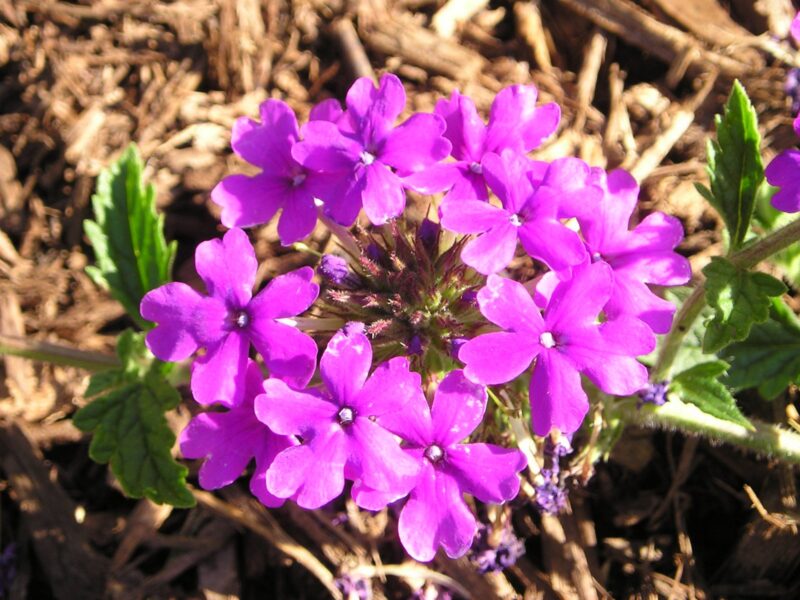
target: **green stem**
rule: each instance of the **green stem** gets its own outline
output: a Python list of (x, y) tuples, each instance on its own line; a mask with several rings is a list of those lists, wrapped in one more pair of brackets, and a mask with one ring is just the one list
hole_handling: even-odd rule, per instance
[(46, 342), (32, 340), (25, 338), (0, 334), (0, 355), (16, 356), (49, 363), (80, 368), (94, 372), (121, 366), (116, 356), (79, 350)]
[(661, 406), (646, 405), (639, 408), (632, 402), (619, 402), (615, 407), (627, 422), (642, 426), (669, 429), (678, 429), (683, 432), (696, 434), (719, 441), (726, 442), (771, 457), (776, 457), (793, 464), (800, 465), (800, 435), (773, 424), (769, 424), (751, 419), (754, 429), (749, 429), (741, 425), (717, 418), (704, 412), (694, 405), (685, 403), (678, 399), (672, 397), (669, 402)]
[[(651, 372), (651, 381), (659, 381), (669, 377), (672, 365), (684, 338), (706, 304), (704, 285), (701, 281), (682, 305), (676, 316), (671, 329), (667, 335)], [(748, 269), (756, 265), (763, 260), (777, 253), (800, 240), (800, 218), (759, 240), (747, 247), (729, 256), (729, 260), (737, 266)]]

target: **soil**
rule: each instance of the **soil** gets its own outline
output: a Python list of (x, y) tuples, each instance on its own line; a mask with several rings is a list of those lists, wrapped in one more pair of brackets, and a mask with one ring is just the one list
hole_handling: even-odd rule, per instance
[[(704, 179), (705, 143), (735, 77), (742, 81), (758, 111), (766, 159), (793, 143), (791, 101), (783, 90), (787, 71), (800, 60), (787, 35), (794, 9), (790, 1), (706, 0), (490, 0), (81, 0), (0, 0), (0, 334), (112, 355), (116, 334), (131, 324), (119, 304), (94, 285), (83, 269), (94, 260), (82, 228), (97, 174), (131, 142), (138, 143), (166, 219), (166, 238), (179, 241), (175, 279), (197, 281), (191, 259), (196, 244), (223, 232), (208, 193), (225, 174), (249, 170), (229, 149), (230, 128), (237, 116), (257, 117), (259, 103), (269, 97), (284, 99), (304, 120), (313, 104), (330, 97), (341, 99), (355, 77), (397, 73), (406, 87), (409, 112), (429, 109), (456, 88), (473, 98), (484, 116), (496, 92), (513, 83), (535, 83), (543, 102), (557, 101), (563, 109), (559, 133), (536, 154), (543, 159), (576, 154), (596, 166), (630, 169), (642, 185), (641, 213), (660, 210), (680, 217), (687, 235), (678, 250), (690, 258), (695, 273), (722, 248), (720, 220), (692, 185)], [(558, 516), (542, 515), (521, 499), (513, 504), (513, 527), (526, 546), (526, 555), (502, 573), (479, 575), (468, 559), (438, 559), (426, 568), (407, 560), (396, 541), (392, 514), (360, 514), (349, 501), (310, 513), (293, 506), (267, 511), (247, 495), (245, 481), (216, 494), (197, 491), (198, 508), (178, 510), (124, 497), (106, 467), (88, 459), (88, 438), (71, 425), (70, 417), (84, 402), (87, 372), (8, 356), (0, 361), (0, 598), (324, 598), (342, 573), (360, 573), (375, 598), (435, 597), (453, 585), (477, 598), (800, 598), (800, 544), (797, 537), (795, 471), (776, 462), (670, 432), (628, 429), (610, 457), (570, 489), (570, 507)], [(314, 260), (280, 245), (274, 223), (253, 232), (262, 280)], [(743, 397), (746, 409), (777, 420), (797, 390), (773, 406)], [(332, 241), (321, 225), (308, 244), (323, 251)], [(176, 430), (191, 416), (188, 402), (173, 417)]]

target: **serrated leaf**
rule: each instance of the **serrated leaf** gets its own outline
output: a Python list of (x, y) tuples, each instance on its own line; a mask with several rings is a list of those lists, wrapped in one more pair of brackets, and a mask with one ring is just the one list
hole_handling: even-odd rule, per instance
[(764, 273), (747, 271), (720, 257), (714, 257), (702, 271), (706, 276), (706, 298), (708, 305), (715, 311), (712, 319), (706, 324), (707, 328), (703, 340), (703, 352), (716, 352), (733, 342), (745, 339), (754, 323), (764, 322), (768, 317), (772, 297), (781, 296), (787, 289), (783, 283), (771, 276)]
[(732, 363), (725, 382), (734, 389), (756, 388), (765, 399), (773, 399), (781, 393), (792, 383), (800, 383), (800, 320), (782, 299), (774, 299), (771, 306), (770, 319), (763, 323), (754, 326), (746, 340), (729, 346), (724, 351), (724, 356)]
[(161, 362), (153, 359), (144, 346), (143, 335), (128, 331), (119, 337), (117, 351), (123, 364), (121, 368), (94, 374), (87, 391), (101, 394), (74, 415), (73, 422), (80, 430), (94, 433), (89, 451), (90, 457), (98, 463), (108, 463), (127, 495), (136, 498), (147, 497), (155, 502), (181, 507), (194, 506), (194, 499), (186, 486), (187, 469), (172, 458), (171, 449), (176, 441), (164, 414), (178, 405), (181, 396), (165, 378)]
[(709, 361), (695, 366), (675, 376), (670, 385), (670, 392), (676, 394), (685, 402), (693, 404), (710, 415), (753, 429), (752, 425), (739, 409), (729, 389), (717, 379), (727, 370), (729, 365), (723, 361)]
[(732, 251), (740, 248), (748, 233), (758, 189), (764, 179), (764, 169), (760, 151), (760, 138), (756, 113), (744, 89), (736, 80), (722, 114), (715, 117), (717, 140), (709, 140), (707, 150), (707, 170), (710, 181), (710, 189), (701, 192), (721, 215), (728, 230)]
[(155, 188), (151, 185), (145, 185), (142, 174), (143, 163), (135, 146), (131, 144), (116, 162), (100, 173), (92, 203), (95, 220), (84, 220), (84, 230), (95, 252), (96, 265), (87, 267), (87, 272), (98, 285), (108, 290), (124, 307), (129, 315), (144, 329), (152, 326), (139, 315), (139, 304), (145, 293), (168, 282), (176, 248), (176, 243), (166, 244), (163, 232), (163, 216), (158, 216), (155, 207)]

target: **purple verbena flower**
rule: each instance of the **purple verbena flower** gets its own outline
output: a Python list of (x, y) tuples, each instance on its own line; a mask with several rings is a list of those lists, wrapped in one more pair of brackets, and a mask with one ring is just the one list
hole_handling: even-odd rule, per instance
[(224, 412), (205, 412), (194, 417), (180, 434), (179, 443), (181, 452), (186, 459), (206, 459), (199, 471), (200, 486), (208, 490), (216, 489), (229, 485), (240, 476), (251, 460), (255, 458), (255, 469), (250, 481), (250, 490), (265, 506), (274, 507), (281, 506), (285, 500), (269, 493), (266, 486), (266, 471), (278, 453), (298, 443), (293, 437), (275, 434), (257, 419), (254, 410), (254, 400), (262, 391), (263, 376), (259, 367), (254, 361), (249, 361), (245, 377), (245, 393), (241, 403)]
[[(782, 152), (772, 160), (765, 170), (765, 175), (769, 184), (781, 188), (772, 196), (771, 203), (776, 209), (788, 213), (800, 212), (800, 150), (794, 149), (789, 149)], [(800, 114), (794, 120), (794, 128), (796, 135), (800, 136)]]
[(555, 467), (552, 469), (542, 469), (540, 476), (542, 479), (540, 483), (535, 486), (535, 494), (534, 501), (538, 509), (544, 513), (554, 515), (559, 513), (565, 508), (567, 501), (567, 494), (560, 476), (559, 469)]
[[(683, 240), (683, 227), (678, 219), (660, 212), (651, 213), (630, 232), (628, 226), (638, 200), (639, 187), (635, 179), (624, 170), (615, 170), (607, 175), (602, 169), (593, 169), (593, 179), (604, 193), (597, 199), (570, 198), (561, 202), (560, 217), (577, 217), (591, 262), (605, 261), (614, 271), (613, 293), (604, 309), (607, 318), (613, 319), (621, 315), (629, 315), (637, 317), (649, 325), (655, 333), (665, 333), (669, 331), (676, 307), (673, 303), (654, 294), (647, 285), (673, 286), (685, 284), (691, 277), (691, 267), (688, 260), (673, 250)], [(568, 278), (573, 274), (568, 271), (564, 273), (551, 272), (544, 276), (544, 286), (553, 285), (549, 278)]]
[(222, 207), (221, 220), (226, 227), (248, 227), (268, 223), (279, 210), (283, 209), (278, 225), (278, 233), (282, 244), (287, 245), (309, 236), (316, 223), (318, 210), (314, 199), (335, 203), (344, 191), (338, 179), (307, 169), (292, 158), (291, 149), (299, 140), (298, 124), (293, 110), (283, 101), (270, 99), (260, 105), (261, 124), (245, 117), (238, 119), (233, 126), (231, 145), (236, 154), (263, 171), (253, 177), (237, 174), (224, 178), (211, 192), (211, 200)]
[(649, 353), (655, 346), (655, 338), (648, 326), (638, 319), (626, 315), (601, 323), (596, 320), (612, 294), (614, 278), (610, 267), (601, 261), (578, 271), (572, 279), (557, 286), (542, 317), (524, 285), (492, 274), (478, 296), (481, 313), (504, 331), (479, 335), (460, 348), (459, 359), (466, 364), (465, 373), (470, 380), (484, 384), (498, 384), (510, 381), (523, 373), (535, 359), (530, 385), (530, 397), (533, 431), (541, 437), (555, 429), (568, 434), (577, 430), (589, 408), (587, 396), (581, 385), (580, 374), (584, 374), (604, 392), (620, 395), (633, 394), (647, 382), (647, 368), (634, 358)]
[(586, 259), (586, 252), (578, 235), (558, 220), (559, 202), (578, 194), (590, 202), (603, 192), (589, 181), (590, 169), (584, 162), (573, 158), (558, 159), (551, 164), (533, 162), (515, 151), (505, 150), (501, 155), (488, 154), (483, 157), (483, 172), (489, 186), (502, 202), (502, 208), (480, 200), (445, 201), (440, 208), (442, 226), (459, 234), (480, 234), (465, 246), (460, 258), (483, 275), (495, 273), (506, 267), (514, 256), (518, 238), (528, 254), (556, 271), (581, 263)]
[[(471, 546), (477, 527), (475, 518), (462, 497), (462, 493), (469, 493), (482, 502), (501, 503), (512, 499), (517, 495), (520, 485), (518, 474), (528, 463), (520, 451), (483, 443), (464, 444), (460, 442), (470, 435), (483, 419), (487, 397), (486, 389), (467, 380), (461, 370), (451, 372), (439, 383), (431, 409), (422, 395), (415, 395), (403, 413), (394, 412), (379, 417), (378, 422), (405, 440), (404, 452), (421, 467), (414, 486), (400, 514), (399, 535), (405, 550), (416, 560), (427, 562), (433, 559), (439, 545), (453, 558), (463, 555)], [(371, 489), (367, 480), (354, 484), (353, 495), (359, 506), (371, 510), (380, 509), (393, 499), (385, 494)]]
[(324, 278), (336, 286), (353, 289), (358, 287), (360, 282), (358, 277), (351, 269), (346, 259), (332, 254), (326, 254), (322, 256), (318, 269)]
[(361, 324), (351, 323), (332, 337), (320, 361), (320, 372), (324, 386), (318, 389), (294, 390), (279, 378), (264, 381), (264, 393), (256, 398), (255, 407), (257, 418), (278, 434), (300, 436), (303, 444), (285, 450), (278, 455), (267, 472), (267, 487), (272, 494), (283, 498), (294, 497), (302, 508), (317, 509), (342, 493), (345, 479), (360, 480), (372, 488), (380, 490), (395, 499), (404, 496), (412, 486), (419, 467), (415, 460), (402, 451), (395, 437), (374, 420), (395, 411), (406, 415), (405, 408), (412, 398), (422, 395), (420, 375), (409, 371), (407, 358), (398, 357), (379, 365), (368, 379), (372, 358), (372, 349)]
[(147, 293), (142, 300), (140, 310), (143, 317), (159, 324), (146, 335), (147, 346), (157, 358), (167, 361), (179, 361), (187, 358), (201, 347), (206, 353), (194, 361), (190, 385), (195, 399), (202, 404), (221, 403), (227, 406), (233, 406), (242, 402), (250, 342), (262, 356), (273, 377), (280, 377), (295, 387), (302, 387), (309, 381), (315, 368), (317, 348), (312, 338), (280, 320), (298, 315), (308, 309), (318, 296), (319, 286), (312, 282), (313, 269), (305, 267), (277, 277), (253, 298), (252, 291), (256, 276), (257, 262), (254, 250), (246, 234), (241, 229), (230, 229), (223, 238), (207, 241), (198, 245), (195, 255), (195, 266), (210, 295), (204, 296), (184, 283), (169, 283)]
[[(330, 216), (345, 226), (353, 223), (362, 205), (369, 220), (374, 224), (383, 224), (402, 213), (405, 206), (405, 195), (402, 177), (427, 168), (446, 157), (450, 151), (450, 142), (442, 136), (446, 126), (441, 118), (432, 114), (416, 113), (395, 128), (394, 123), (405, 106), (405, 92), (399, 79), (394, 74), (384, 74), (377, 90), (368, 78), (360, 78), (351, 87), (346, 96), (347, 111), (334, 122), (321, 120), (309, 122), (303, 129), (304, 140), (292, 146), (292, 156), (307, 169), (318, 172), (330, 173), (346, 183), (346, 190), (335, 206), (327, 206)], [(326, 110), (326, 116), (331, 117), (332, 111)]]
[(557, 104), (551, 103), (536, 107), (538, 91), (534, 85), (514, 85), (504, 89), (497, 94), (491, 106), (488, 127), (481, 119), (472, 100), (454, 90), (449, 100), (442, 99), (437, 102), (435, 113), (443, 118), (446, 124), (445, 136), (452, 144), (452, 155), (456, 162), (441, 163), (411, 176), (405, 180), (416, 190), (423, 193), (431, 193), (448, 190), (445, 200), (488, 200), (487, 185), (483, 175), (482, 160), (487, 153), (499, 153), (506, 149), (525, 154), (537, 147), (557, 129), (560, 118), (560, 109)]
[(502, 526), (499, 537), (494, 533), (491, 527), (481, 523), (479, 526), (475, 541), (469, 553), (469, 558), (476, 566), (479, 573), (483, 574), (500, 571), (513, 566), (520, 557), (525, 554), (525, 547), (523, 541), (516, 537), (510, 525)]

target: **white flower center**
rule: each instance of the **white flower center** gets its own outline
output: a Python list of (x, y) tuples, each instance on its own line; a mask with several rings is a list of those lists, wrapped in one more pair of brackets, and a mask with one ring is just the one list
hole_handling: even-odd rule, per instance
[(291, 181), (292, 187), (296, 187), (302, 184), (305, 180), (307, 176), (305, 173), (300, 173), (292, 178)]
[(367, 151), (363, 151), (360, 155), (360, 159), (363, 164), (367, 166), (372, 164), (375, 160), (375, 156)]
[(482, 167), (480, 163), (476, 162), (472, 162), (469, 166), (469, 170), (473, 173), (478, 175), (482, 174)]
[(340, 409), (337, 415), (338, 422), (342, 426), (346, 426), (352, 424), (355, 418), (355, 413), (353, 409), (349, 407), (344, 407)]
[(242, 329), (248, 326), (250, 318), (246, 311), (242, 310), (237, 310), (233, 315), (233, 321), (236, 327)]
[(539, 338), (539, 342), (543, 347), (548, 348), (552, 348), (556, 346), (556, 341), (552, 333), (548, 331), (544, 331), (546, 332), (541, 333)]
[(512, 225), (516, 227), (520, 227), (522, 224), (522, 222), (519, 216), (515, 214), (513, 214), (509, 219)]
[(428, 459), (431, 463), (436, 464), (444, 458), (444, 451), (439, 445), (434, 444), (426, 448), (424, 452), (424, 457)]

